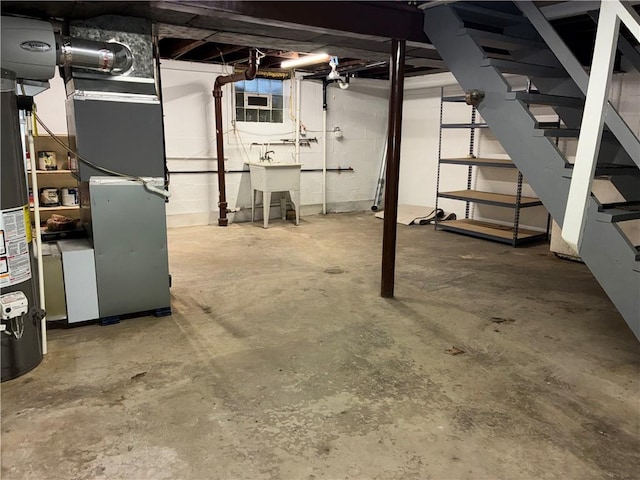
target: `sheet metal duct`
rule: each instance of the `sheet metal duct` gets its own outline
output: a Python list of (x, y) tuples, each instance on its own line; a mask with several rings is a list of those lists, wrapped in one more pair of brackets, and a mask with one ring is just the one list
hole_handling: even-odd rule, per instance
[(73, 38), (59, 38), (57, 56), (57, 64), (61, 66), (68, 66), (95, 70), (116, 75), (122, 74), (130, 70), (133, 64), (133, 57), (132, 53), (128, 47), (122, 44), (114, 42), (102, 42)]

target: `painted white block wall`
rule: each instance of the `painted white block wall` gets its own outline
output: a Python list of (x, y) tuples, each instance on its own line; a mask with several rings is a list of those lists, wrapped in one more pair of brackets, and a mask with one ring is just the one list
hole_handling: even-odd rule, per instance
[[(180, 174), (174, 172), (213, 170), (217, 168), (212, 88), (216, 76), (225, 73), (222, 66), (163, 60), (161, 65), (164, 111), (166, 152), (169, 170), (173, 172), (170, 189), (172, 195), (167, 207), (168, 226), (217, 224), (218, 212), (217, 178), (215, 173)], [(370, 208), (376, 185), (387, 121), (387, 91), (383, 88), (359, 87), (357, 81), (347, 91), (329, 85), (327, 99), (328, 107), (327, 168), (353, 168), (354, 172), (327, 172), (327, 208), (329, 212), (364, 210)], [(223, 119), (224, 123), (226, 170), (245, 170), (244, 161), (259, 159), (261, 149), (251, 143), (276, 142), (284, 138), (295, 138), (295, 129), (290, 108), (291, 81), (285, 83), (285, 120), (284, 124), (244, 123), (232, 124), (232, 86), (225, 86), (223, 90)], [(318, 139), (308, 147), (300, 147), (303, 169), (322, 169), (322, 86), (320, 82), (302, 81), (301, 120), (307, 130), (307, 138)], [(40, 115), (55, 133), (66, 134), (65, 93), (62, 81), (57, 75), (51, 82), (51, 89), (35, 97)], [(228, 173), (226, 177), (228, 207), (242, 209), (239, 213), (230, 215), (230, 221), (250, 219), (250, 179), (247, 173)], [(302, 173), (301, 188), (302, 215), (317, 213), (322, 209), (322, 172)], [(294, 161), (294, 146), (270, 145), (275, 160)], [(334, 127), (340, 127), (343, 137), (338, 139), (332, 133)], [(280, 213), (276, 207), (274, 216)]]
[[(386, 88), (359, 88), (355, 82), (348, 91), (330, 85), (328, 97), (328, 131), (337, 126), (343, 131), (343, 139), (328, 135), (328, 167), (354, 167), (355, 173), (327, 173), (327, 200), (330, 211), (360, 210), (369, 208), (375, 190), (386, 130), (388, 101)], [(212, 89), (214, 78), (223, 72), (220, 66), (171, 61), (162, 61), (162, 73), (165, 115), (165, 133), (170, 171), (216, 169)], [(408, 86), (421, 84), (424, 88), (405, 88), (399, 203), (433, 206), (435, 202), (438, 144), (440, 83), (453, 84), (450, 73), (405, 79)], [(171, 200), (167, 207), (168, 225), (216, 224), (217, 219), (217, 180), (214, 174), (176, 174), (172, 176)], [(243, 169), (246, 158), (258, 159), (259, 150), (246, 144), (294, 136), (294, 127), (290, 118), (282, 125), (242, 124), (234, 131), (229, 117), (231, 94), (228, 85), (224, 91), (225, 149), (228, 170)], [(322, 88), (320, 83), (302, 82), (302, 121), (307, 128), (307, 137), (319, 139), (309, 148), (301, 147), (302, 168), (321, 168), (322, 116)], [(610, 99), (635, 133), (640, 136), (640, 73), (615, 74)], [(51, 89), (36, 97), (38, 112), (55, 133), (67, 134), (62, 80), (57, 76), (51, 80)], [(304, 173), (302, 183), (303, 214), (321, 212), (321, 173)], [(246, 174), (227, 174), (228, 201), (231, 207), (250, 207), (250, 180)], [(474, 180), (474, 186), (509, 193), (512, 187), (509, 171), (484, 168)], [(468, 132), (452, 130), (445, 133), (443, 155), (465, 155), (468, 148)], [(441, 181), (441, 190), (463, 189), (466, 185), (466, 171), (464, 167), (444, 166)], [(502, 149), (489, 132), (482, 130), (479, 134), (479, 153), (494, 156), (502, 154)], [(455, 122), (468, 117), (468, 108), (454, 104), (447, 104), (447, 118)], [(510, 211), (495, 208), (473, 212), (477, 217), (494, 218), (502, 212), (505, 222), (510, 221)], [(464, 216), (464, 203), (444, 199), (440, 206)], [(290, 159), (294, 147), (273, 147), (277, 158)], [(545, 224), (541, 216), (531, 219), (526, 212), (522, 224), (539, 228)], [(562, 147), (570, 155), (573, 146), (568, 144)]]
[[(436, 75), (412, 79), (412, 83), (427, 87), (405, 89), (401, 167), (399, 195), (399, 203), (429, 206), (435, 206), (438, 146), (440, 97), (440, 88), (434, 80)], [(610, 99), (633, 131), (640, 136), (640, 73), (633, 72), (614, 74)], [(472, 182), (472, 188), (503, 193), (514, 193), (515, 172), (504, 169), (481, 168), (476, 170)], [(469, 134), (468, 130), (443, 130), (442, 157), (464, 156), (468, 153)], [(442, 165), (440, 187), (441, 191), (466, 189), (466, 167)], [(506, 157), (499, 143), (489, 130), (475, 130), (478, 143), (477, 156)], [(477, 205), (471, 212), (477, 219), (494, 219), (507, 223), (511, 222), (514, 213), (509, 209)], [(521, 223), (523, 227), (544, 228), (546, 223), (546, 214), (543, 208), (522, 209)], [(469, 108), (463, 104), (444, 104), (444, 122), (457, 123), (469, 121)], [(441, 199), (438, 206), (455, 213), (460, 217), (464, 216), (464, 202)], [(443, 75), (438, 81), (445, 86), (448, 96), (462, 92), (451, 86), (452, 79)], [(575, 140), (566, 140), (560, 142), (560, 147), (570, 158), (575, 152)], [(524, 89), (527, 83), (520, 79), (511, 77), (509, 81), (515, 88)], [(536, 195), (529, 186), (524, 186), (523, 195)], [(536, 113), (546, 113), (542, 110)]]
[[(221, 66), (164, 60), (161, 66), (165, 121), (165, 135), (169, 170), (173, 172), (170, 189), (172, 197), (167, 207), (168, 225), (216, 224), (218, 215), (217, 177), (215, 173), (178, 174), (174, 172), (216, 170), (216, 154), (213, 98), (211, 92), (215, 78), (223, 72)], [(329, 85), (327, 99), (328, 109), (327, 168), (353, 168), (353, 173), (327, 173), (327, 208), (329, 212), (363, 210), (370, 207), (375, 188), (385, 133), (387, 104), (386, 91), (378, 96), (375, 89), (360, 89), (355, 84), (346, 91)], [(263, 147), (251, 144), (275, 143), (284, 138), (294, 139), (295, 129), (291, 104), (292, 82), (285, 81), (285, 123), (272, 124), (232, 121), (233, 90), (230, 85), (223, 87), (223, 117), (225, 141), (227, 200), (231, 209), (240, 208), (240, 212), (230, 215), (230, 220), (247, 220), (250, 216), (251, 194), (249, 173), (233, 173), (246, 168), (245, 162), (258, 160)], [(320, 82), (302, 81), (301, 120), (306, 128), (306, 138), (318, 140), (300, 148), (303, 169), (322, 169), (322, 86)], [(302, 215), (321, 212), (322, 199), (322, 172), (303, 172), (301, 179)], [(268, 150), (275, 150), (274, 160), (294, 162), (294, 145), (281, 146), (270, 144)], [(331, 132), (338, 126), (344, 135), (337, 139)], [(280, 215), (276, 208), (273, 215)]]
[[(54, 78), (50, 80), (50, 88), (33, 98), (36, 104), (38, 114), (42, 120), (54, 134), (63, 135), (67, 135), (67, 129), (65, 105), (66, 94), (64, 84), (56, 69)], [(38, 134), (46, 134), (46, 132), (38, 125)]]
[[(438, 153), (440, 102), (440, 87), (430, 87), (405, 90), (401, 169), (399, 196), (399, 203), (435, 207)], [(509, 169), (481, 168), (474, 170), (471, 188), (515, 195), (516, 189), (517, 173)], [(442, 129), (442, 158), (465, 157), (469, 151), (470, 130), (466, 129)], [(475, 155), (496, 158), (508, 158), (500, 144), (488, 129), (475, 129)], [(467, 166), (442, 165), (440, 175), (440, 192), (466, 189), (467, 177)], [(513, 209), (471, 204), (471, 218), (496, 220), (508, 224), (513, 221)], [(471, 108), (463, 103), (444, 103), (443, 108), (443, 123), (470, 123)], [(542, 229), (546, 226), (546, 213), (542, 207), (533, 209), (522, 209), (521, 214), (521, 226)], [(453, 212), (460, 218), (464, 218), (465, 202), (446, 199), (439, 199), (438, 206), (448, 212)], [(451, 78), (442, 77), (446, 95), (461, 95), (463, 90), (451, 85)], [(523, 195), (535, 195), (528, 185), (524, 185)], [(521, 86), (522, 80), (511, 78), (511, 83)], [(482, 120), (479, 115), (476, 120), (479, 124)]]

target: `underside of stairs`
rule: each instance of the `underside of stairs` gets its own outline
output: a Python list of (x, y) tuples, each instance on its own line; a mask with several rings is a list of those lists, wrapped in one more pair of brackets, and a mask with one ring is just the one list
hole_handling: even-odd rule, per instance
[[(483, 91), (486, 96), (476, 108), (557, 223), (562, 227), (567, 206), (573, 163), (558, 146), (558, 139), (576, 142), (579, 136), (589, 77), (587, 71), (577, 60), (533, 2), (457, 2), (440, 5), (425, 11), (425, 32), (463, 89)], [(605, 105), (605, 127), (602, 137), (595, 174), (598, 182), (604, 183), (615, 194), (613, 199), (597, 194), (595, 187), (588, 202), (587, 214), (579, 254), (616, 306), (635, 335), (640, 340), (640, 243), (634, 235), (640, 231), (640, 141), (610, 102)], [(540, 106), (552, 110), (559, 120), (553, 125), (538, 121), (535, 111)], [(517, 91), (512, 86), (514, 76), (528, 78), (530, 87), (525, 91)], [(622, 37), (618, 46), (631, 57), (639, 52)], [(638, 59), (634, 57), (627, 62), (633, 66)]]

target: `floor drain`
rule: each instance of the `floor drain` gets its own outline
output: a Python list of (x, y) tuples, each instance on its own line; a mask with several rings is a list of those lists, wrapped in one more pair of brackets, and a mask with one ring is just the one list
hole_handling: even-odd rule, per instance
[(326, 269), (325, 268), (324, 272), (330, 274), (339, 274), (344, 273), (344, 270), (339, 267), (330, 267)]

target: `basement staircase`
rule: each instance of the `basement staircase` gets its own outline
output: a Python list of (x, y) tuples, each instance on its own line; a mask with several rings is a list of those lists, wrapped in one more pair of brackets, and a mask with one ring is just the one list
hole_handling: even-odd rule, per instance
[[(556, 138), (577, 144), (589, 79), (589, 75), (534, 3), (527, 1), (512, 2), (453, 2), (426, 9), (424, 30), (451, 72), (465, 91), (480, 90), (486, 95), (476, 108), (557, 223), (562, 227), (567, 206), (572, 175), (572, 159), (564, 154), (556, 144)], [(613, 106), (607, 101), (604, 111), (605, 123), (595, 173), (594, 187), (588, 202), (579, 254), (618, 309), (636, 337), (640, 336), (640, 142)], [(638, 67), (640, 54), (624, 37), (619, 36), (619, 47), (631, 65)], [(561, 126), (537, 121), (535, 111), (552, 108)], [(595, 183), (605, 183), (614, 196), (598, 195)], [(530, 88), (518, 91), (512, 84), (522, 84), (522, 77), (527, 77)]]

